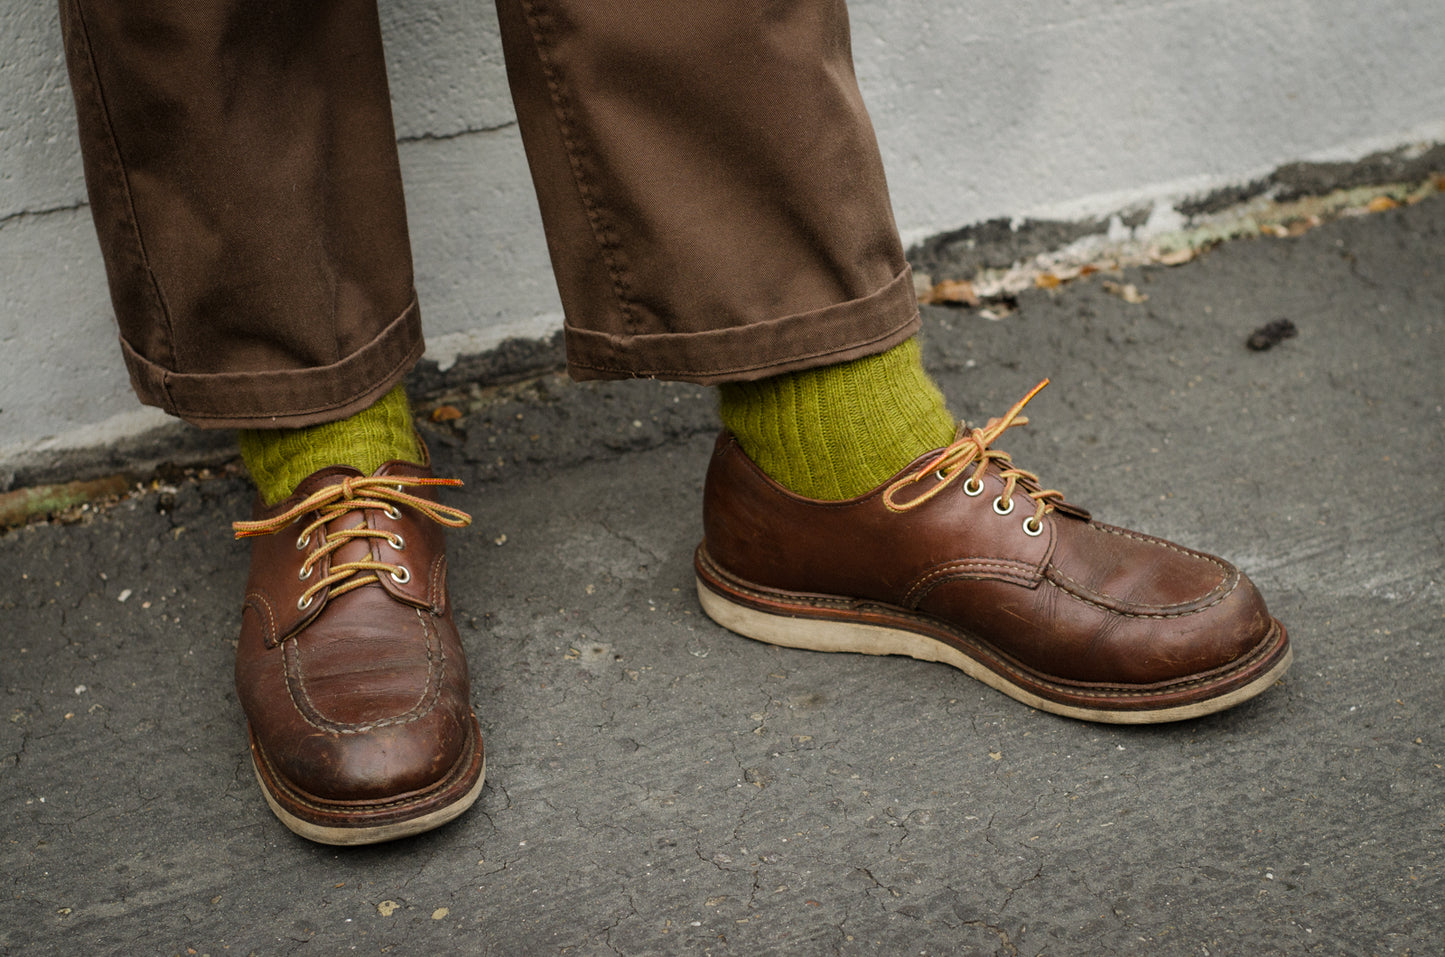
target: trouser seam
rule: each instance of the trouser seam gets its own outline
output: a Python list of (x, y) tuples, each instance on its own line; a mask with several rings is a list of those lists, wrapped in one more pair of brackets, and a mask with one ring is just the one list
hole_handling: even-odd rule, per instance
[(614, 295), (623, 318), (633, 330), (639, 323), (625, 269), (621, 261), (621, 242), (607, 220), (584, 168), (584, 150), (579, 147), (576, 121), (571, 110), (560, 72), (548, 52), (547, 28), (543, 21), (552, 16), (543, 9), (546, 4), (530, 0), (519, 0), (547, 83), (548, 95), (577, 191), (609, 275)]
[(72, 0), (71, 4), (84, 48), (85, 62), (90, 72), (95, 103), (104, 122), (107, 143), (110, 148), (114, 179), (118, 181), (125, 203), (129, 228), (140, 263), (144, 269), (165, 329), (165, 346), (168, 366), (175, 366), (175, 332), (169, 307), (151, 266), (139, 225), (135, 204), (128, 176), (98, 68), (95, 59), (85, 12), (81, 0)]

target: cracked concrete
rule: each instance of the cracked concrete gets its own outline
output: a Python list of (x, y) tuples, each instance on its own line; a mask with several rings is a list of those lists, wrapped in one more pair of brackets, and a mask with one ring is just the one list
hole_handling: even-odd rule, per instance
[[(1445, 742), (1441, 719), (1445, 509), (1433, 493), (1444, 466), (1445, 199), (1332, 224), (1295, 238), (1229, 242), (1186, 266), (1128, 271), (1148, 301), (1129, 304), (1092, 279), (1019, 296), (1018, 312), (998, 322), (969, 311), (927, 310), (924, 354), (961, 417), (996, 415), (1045, 373), (1054, 379), (1008, 442), (1014, 457), (1102, 517), (1232, 556), (1256, 579), (1298, 644), (1295, 670), (1254, 703), (1191, 723), (1149, 728), (1097, 727), (1033, 712), (939, 664), (791, 651), (734, 637), (698, 609), (689, 566), (715, 399), (699, 387), (648, 383), (574, 385), (554, 375), (514, 388), (459, 394), (467, 414), (453, 426), (426, 426), (441, 471), (468, 481), (449, 501), (476, 515), (474, 528), (452, 538), (452, 587), (489, 754), (489, 782), (476, 808), (446, 828), (397, 845), (345, 850), (306, 844), (274, 821), (253, 784), (230, 668), (246, 554), (226, 525), (248, 507), (245, 483), (227, 476), (134, 497), (72, 525), (37, 525), (0, 536), (0, 799), (9, 816), (0, 850), (0, 953), (135, 953), (858, 954), (1428, 954), (1445, 935), (1441, 881)], [(1252, 329), (1287, 316), (1301, 334), (1262, 354), (1243, 348)]]

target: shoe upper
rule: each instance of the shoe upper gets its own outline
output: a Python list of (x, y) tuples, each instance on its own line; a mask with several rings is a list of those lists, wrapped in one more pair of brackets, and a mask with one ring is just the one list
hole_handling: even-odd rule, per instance
[[(295, 791), (328, 801), (374, 801), (422, 791), (447, 777), (475, 746), (466, 660), (447, 603), (445, 531), (430, 514), (435, 500), (430, 488), (410, 486), (387, 499), (375, 488), (352, 488), (301, 514), (279, 531), (255, 537), (236, 660), (236, 686), (254, 738), (272, 769)], [(251, 525), (267, 527), (319, 494), (364, 477), (354, 469), (334, 466), (309, 476), (289, 499), (269, 509), (257, 503)], [(390, 461), (374, 477), (431, 480), (425, 466)]]
[(983, 457), (956, 478), (930, 467), (940, 453), (922, 456), (890, 481), (860, 497), (838, 502), (810, 500), (791, 493), (763, 474), (726, 432), (718, 440), (706, 480), (703, 544), (710, 559), (736, 578), (768, 588), (861, 607), (873, 602), (936, 620), (984, 644), (993, 653), (1057, 681), (1132, 686), (1172, 682), (1225, 668), (1261, 645), (1273, 624), (1258, 591), (1236, 568), (1221, 559), (1142, 534), (1098, 523), (1054, 492), (1044, 492), (1004, 461)]

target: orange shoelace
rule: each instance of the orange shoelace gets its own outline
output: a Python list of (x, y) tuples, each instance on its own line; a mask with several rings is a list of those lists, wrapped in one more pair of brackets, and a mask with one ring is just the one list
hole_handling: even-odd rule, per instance
[[(406, 544), (398, 534), (360, 525), (326, 534), (324, 527), (354, 510), (381, 509), (393, 520), (401, 516), (396, 506), (406, 506), (447, 527), (458, 528), (471, 524), (471, 517), (463, 511), (433, 502), (404, 491), (409, 487), (442, 486), (455, 487), (463, 484), (460, 480), (398, 476), (348, 477), (318, 490), (285, 512), (264, 520), (234, 522), (233, 529), (238, 539), (279, 533), (310, 512), (316, 511), (318, 516), (301, 530), (296, 543), (298, 551), (307, 548), (314, 533), (323, 536), (322, 545), (306, 557), (299, 573), (301, 581), (310, 578), (316, 565), (352, 540), (367, 538), (385, 538), (394, 549), (401, 550)], [(297, 603), (301, 610), (308, 608), (317, 594), (330, 587), (330, 596), (335, 597), (379, 580), (379, 573), (386, 573), (402, 585), (411, 579), (405, 565), (368, 560), (338, 563), (330, 567), (329, 573), (308, 587)]]
[[(918, 507), (942, 491), (972, 464), (974, 467), (964, 485), (966, 494), (977, 495), (984, 489), (981, 477), (991, 462), (997, 466), (999, 477), (1005, 481), (1004, 489), (994, 502), (994, 510), (1000, 514), (1008, 514), (1013, 508), (1013, 496), (1023, 482), (1022, 491), (1036, 503), (1034, 515), (1025, 520), (1025, 530), (1032, 535), (1040, 534), (1043, 517), (1063, 501), (1063, 492), (1051, 489), (1042, 489), (1037, 475), (1013, 465), (1009, 453), (989, 447), (1010, 427), (1027, 425), (1028, 419), (1020, 414), (1028, 402), (1050, 382), (1046, 378), (1033, 388), (1002, 417), (990, 419), (984, 427), (960, 431), (958, 438), (912, 474), (899, 479), (885, 490), (883, 497), (888, 508), (902, 512)], [(916, 497), (900, 502), (894, 497), (902, 490), (931, 478), (935, 483)]]

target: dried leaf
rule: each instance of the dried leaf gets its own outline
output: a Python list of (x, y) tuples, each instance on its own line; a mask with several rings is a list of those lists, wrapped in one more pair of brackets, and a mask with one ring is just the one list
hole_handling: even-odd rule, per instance
[(1190, 261), (1197, 256), (1198, 251), (1189, 247), (1168, 251), (1154, 250), (1151, 257), (1158, 263), (1169, 266), (1181, 265)]
[(1002, 320), (1016, 311), (1016, 304), (1010, 299), (993, 300), (988, 307), (980, 310), (978, 314), (981, 318), (993, 321)]
[(1264, 234), (1277, 238), (1287, 238), (1290, 234), (1289, 230), (1285, 225), (1274, 223), (1268, 223), (1260, 225), (1260, 232)]
[(963, 280), (944, 280), (934, 285), (928, 293), (920, 297), (920, 302), (927, 304), (949, 305), (975, 307), (979, 305), (980, 300), (971, 282)]
[(1134, 284), (1124, 284), (1109, 280), (1105, 280), (1102, 284), (1102, 288), (1107, 292), (1117, 296), (1131, 304), (1140, 304), (1148, 300), (1148, 295), (1140, 292)]
[(1395, 200), (1387, 196), (1377, 196), (1368, 203), (1367, 208), (1370, 212), (1381, 212), (1397, 208), (1401, 205)]
[(1060, 278), (1052, 273), (1042, 273), (1035, 277), (1035, 287), (1045, 289), (1054, 289), (1059, 287), (1063, 281)]
[(441, 405), (432, 410), (429, 417), (431, 421), (440, 423), (456, 420), (462, 418), (462, 413), (457, 407), (450, 405)]

